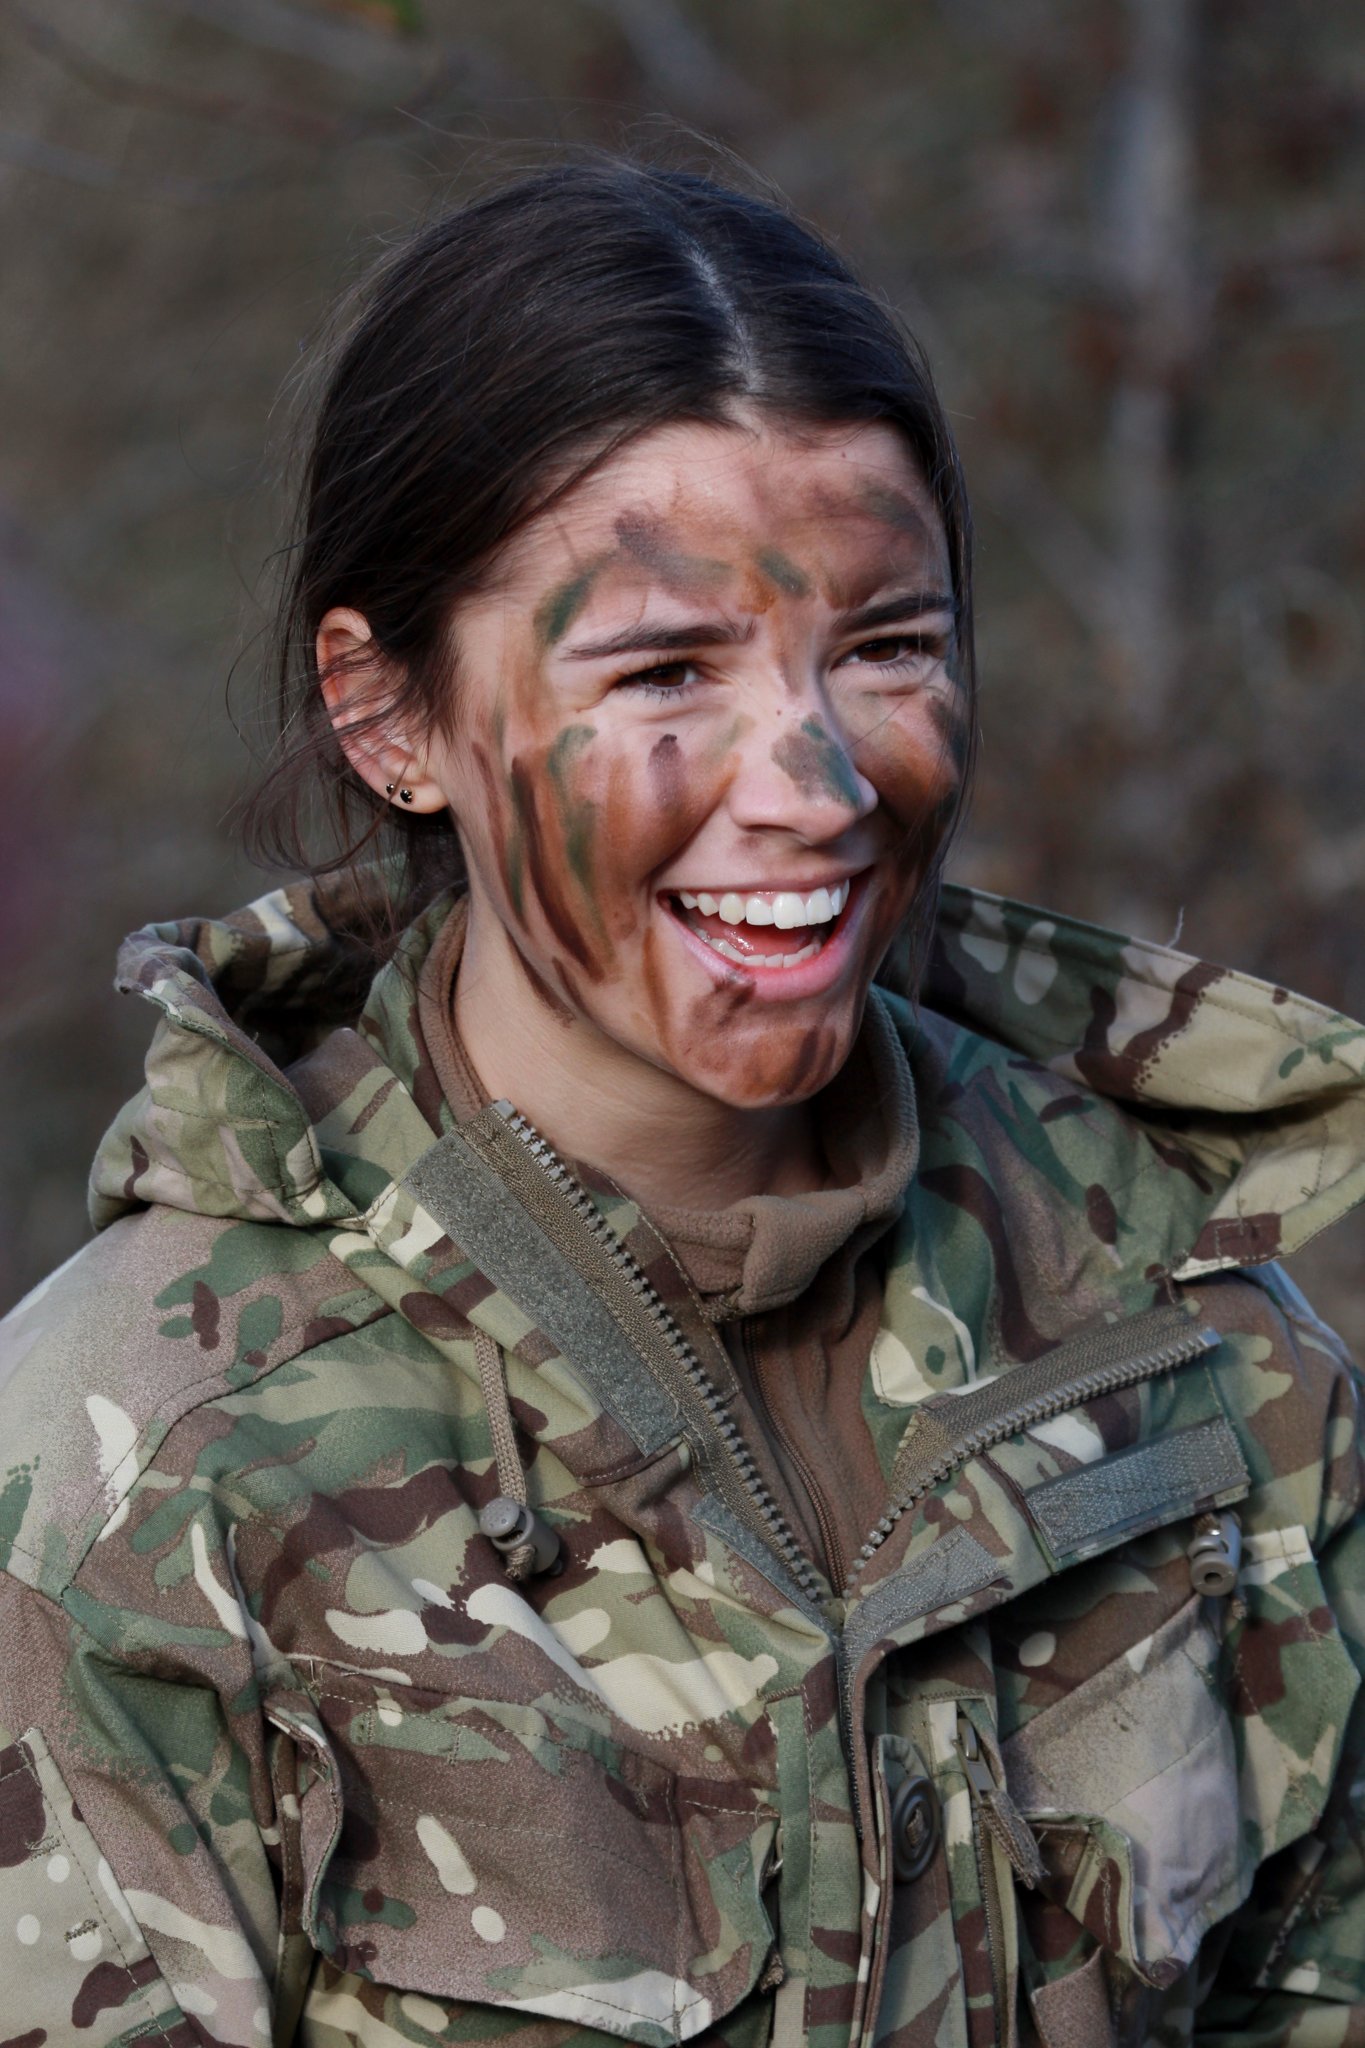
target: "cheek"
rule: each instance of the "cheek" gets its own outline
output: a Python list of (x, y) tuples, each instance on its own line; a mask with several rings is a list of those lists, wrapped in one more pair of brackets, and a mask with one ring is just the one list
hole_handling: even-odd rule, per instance
[(686, 847), (721, 802), (735, 766), (729, 749), (686, 744), (676, 733), (654, 733), (603, 752), (600, 761), (583, 763), (585, 776), (591, 773), (597, 829), (597, 899), (617, 941), (626, 940), (637, 928), (646, 910), (643, 891), (653, 876), (664, 870)]
[(563, 728), (548, 744), (509, 745), (504, 762), (494, 763), (484, 751), (477, 755), (487, 826), (511, 916), (530, 935), (538, 924), (546, 928), (555, 952), (576, 973), (596, 983), (612, 971), (616, 950), (634, 936), (646, 910), (642, 892), (651, 877), (684, 848), (720, 801), (733, 767), (729, 749), (686, 747), (676, 734), (654, 732), (615, 738), (580, 722)]
[(867, 718), (863, 737), (854, 743), (853, 754), (858, 770), (872, 783), (887, 814), (904, 834), (922, 842), (929, 851), (936, 846), (956, 811), (963, 784), (969, 727), (967, 708), (960, 691), (951, 689), (917, 696), (899, 704), (889, 714)]

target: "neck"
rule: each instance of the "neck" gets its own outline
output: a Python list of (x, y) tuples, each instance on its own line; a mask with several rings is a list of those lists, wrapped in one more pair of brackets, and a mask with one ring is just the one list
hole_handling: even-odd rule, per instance
[(503, 948), (482, 943), (477, 920), (472, 918), (455, 990), (455, 1021), (468, 1058), (492, 1099), (507, 1098), (560, 1152), (605, 1172), (646, 1207), (716, 1209), (759, 1193), (793, 1194), (821, 1187), (825, 1175), (808, 1103), (748, 1110), (718, 1101), (610, 1039), (584, 1017), (553, 1014), (533, 993), (516, 963), (498, 958)]

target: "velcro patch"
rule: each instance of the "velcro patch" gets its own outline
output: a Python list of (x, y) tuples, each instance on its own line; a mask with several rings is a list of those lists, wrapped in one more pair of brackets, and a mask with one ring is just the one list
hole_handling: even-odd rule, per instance
[(1132, 1536), (1245, 1496), (1250, 1479), (1236, 1436), (1226, 1420), (1221, 1417), (1163, 1435), (1033, 1487), (1024, 1496), (1028, 1512), (1057, 1562), (1090, 1556)]

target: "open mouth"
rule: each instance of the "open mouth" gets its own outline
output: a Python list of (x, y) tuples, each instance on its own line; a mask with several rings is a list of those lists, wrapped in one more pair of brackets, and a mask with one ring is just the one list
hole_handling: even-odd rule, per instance
[(793, 968), (819, 955), (841, 924), (854, 884), (848, 877), (837, 883), (810, 891), (774, 890), (708, 892), (674, 891), (664, 895), (669, 910), (695, 935), (724, 958), (751, 971), (771, 972)]

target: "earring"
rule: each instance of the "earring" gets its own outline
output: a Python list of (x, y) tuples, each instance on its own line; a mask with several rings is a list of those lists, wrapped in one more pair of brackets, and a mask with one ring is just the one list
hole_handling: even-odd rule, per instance
[(401, 803), (410, 805), (414, 800), (414, 793), (410, 788), (402, 787), (399, 791), (399, 797)]

